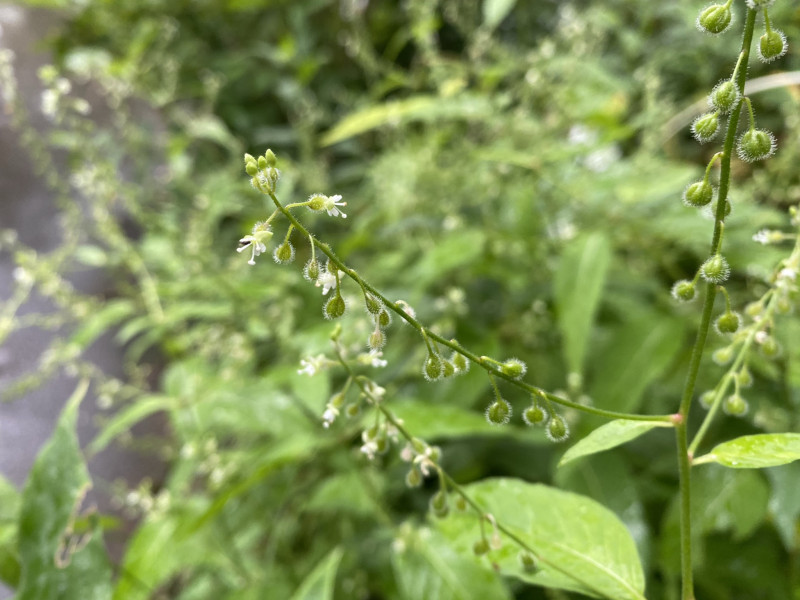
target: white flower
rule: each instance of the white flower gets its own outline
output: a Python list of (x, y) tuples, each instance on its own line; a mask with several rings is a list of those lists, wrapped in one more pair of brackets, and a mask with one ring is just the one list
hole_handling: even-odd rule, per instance
[(404, 312), (413, 319), (417, 318), (416, 317), (416, 313), (414, 309), (404, 300), (397, 300), (396, 303), (401, 309)]
[(338, 409), (330, 404), (328, 404), (322, 416), (323, 422), (323, 427), (327, 429), (335, 420), (339, 413)]
[(336, 276), (326, 271), (323, 272), (322, 271), (314, 284), (318, 287), (323, 287), (322, 295), (327, 295), (329, 291), (337, 286), (337, 280)]
[(371, 357), (370, 365), (373, 367), (379, 368), (387, 366), (388, 361), (382, 358), (384, 352), (380, 351), (375, 352), (370, 352), (369, 356)]
[(766, 331), (762, 330), (756, 333), (755, 337), (755, 341), (760, 344), (764, 344), (769, 337), (769, 335)]
[(414, 452), (413, 448), (410, 443), (407, 443), (403, 449), (400, 453), (400, 459), (406, 462), (411, 462), (414, 457)]
[(778, 278), (784, 280), (788, 280), (793, 281), (796, 279), (797, 273), (795, 269), (786, 267), (782, 269), (778, 274)]
[(312, 376), (323, 369), (327, 364), (327, 360), (325, 356), (320, 354), (315, 357), (309, 357), (302, 359), (300, 364), (302, 368), (297, 370), (297, 374), (305, 374)]
[(339, 210), (337, 207), (342, 206), (346, 206), (346, 202), (341, 202), (342, 196), (340, 195), (335, 195), (330, 197), (326, 197), (325, 199), (323, 208), (326, 210), (329, 216), (336, 217), (341, 215), (342, 219), (347, 218), (347, 215)]
[(257, 222), (254, 226), (251, 234), (245, 236), (239, 240), (239, 246), (236, 251), (240, 253), (249, 247), (252, 248), (251, 257), (247, 264), (255, 265), (255, 257), (266, 251), (266, 243), (270, 240), (273, 235), (269, 225), (264, 222)]
[(369, 460), (374, 460), (375, 457), (378, 450), (378, 446), (376, 440), (371, 440), (364, 443), (360, 448), (360, 452), (366, 455)]

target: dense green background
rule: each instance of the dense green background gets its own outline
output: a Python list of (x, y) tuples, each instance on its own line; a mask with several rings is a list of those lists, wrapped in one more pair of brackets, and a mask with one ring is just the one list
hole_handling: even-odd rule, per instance
[[(267, 209), (242, 172), (241, 153), (275, 150), (283, 175), (278, 194), (284, 202), (304, 200), (310, 193), (342, 194), (348, 203), (346, 221), (301, 214), (307, 226), (389, 297), (409, 300), (423, 322), (482, 354), (525, 359), (532, 383), (620, 411), (667, 413), (676, 411), (700, 306), (675, 306), (667, 293), (674, 280), (692, 276), (707, 251), (713, 223), (679, 202), (684, 186), (698, 177), (717, 145), (699, 146), (689, 138), (689, 116), (672, 133), (665, 125), (733, 70), (745, 2), (737, 2), (734, 32), (715, 38), (698, 33), (693, 24), (702, 3), (613, 0), (607, 2), (414, 0), (404, 2), (93, 0), (84, 3), (52, 2), (64, 21), (48, 44), (60, 69), (110, 101), (109, 125), (58, 124), (49, 143), (66, 152), (74, 173), (91, 163), (100, 175), (86, 195), (96, 211), (69, 251), (71, 268), (105, 268), (118, 280), (114, 298), (62, 298), (63, 314), (79, 323), (70, 341), (84, 348), (110, 327), (134, 364), (148, 361), (164, 367), (155, 390), (134, 384), (113, 396), (120, 432), (149, 413), (166, 411), (172, 436), (154, 442), (172, 464), (167, 480), (155, 484), (171, 492), (171, 507), (142, 519), (116, 577), (116, 598), (288, 598), (328, 587), (337, 598), (574, 598), (493, 575), (489, 565), (453, 549), (425, 514), (435, 482), (413, 492), (402, 485), (405, 469), (394, 451), (371, 464), (358, 455), (359, 423), (342, 421), (325, 433), (319, 421), (324, 405), (345, 379), (336, 369), (310, 379), (296, 373), (301, 357), (328, 351), (331, 324), (322, 319), (320, 292), (300, 277), (309, 249), (297, 237), (298, 261), (287, 268), (264, 257), (252, 268), (235, 252), (236, 242)], [(490, 400), (489, 381), (476, 369), (457, 381), (429, 384), (419, 376), (425, 348), (411, 330), (395, 324), (388, 330), (387, 368), (367, 371), (387, 389), (388, 402), (416, 436), (442, 445), (445, 467), (462, 483), (497, 475), (547, 483), (588, 495), (614, 511), (630, 529), (644, 562), (649, 600), (676, 598), (679, 572), (674, 442), (669, 431), (657, 430), (623, 448), (555, 469), (563, 450), (515, 419), (508, 428), (490, 428), (480, 415)], [(709, 465), (696, 470), (697, 596), (703, 599), (800, 599), (800, 469), (797, 464), (760, 471), (732, 471)], [(764, 276), (788, 250), (759, 246), (749, 239), (762, 226), (785, 227), (786, 208), (800, 199), (797, 164), (800, 115), (796, 90), (780, 88), (753, 97), (761, 123), (777, 133), (780, 151), (764, 165), (734, 164), (733, 214), (726, 223), (725, 250), (734, 272), (729, 288), (737, 307), (764, 293)], [(800, 430), (800, 321), (787, 315), (777, 333), (786, 351), (772, 363), (754, 356), (750, 416), (719, 419), (706, 445), (747, 433)], [(770, 16), (790, 39), (790, 56), (770, 65), (753, 64), (750, 77), (799, 68), (800, 9), (779, 0)], [(12, 518), (0, 524), (0, 578), (17, 585), (15, 531)], [(355, 308), (343, 320), (343, 341), (357, 349), (366, 339), (367, 316)], [(602, 422), (568, 413), (575, 441)], [(699, 391), (712, 387), (724, 371), (709, 360), (700, 374)], [(153, 308), (140, 267), (144, 265), (164, 313)], [(529, 400), (503, 388), (519, 413)], [(77, 302), (90, 307), (91, 320), (71, 314)], [(568, 385), (570, 371), (582, 375), (583, 386)]]

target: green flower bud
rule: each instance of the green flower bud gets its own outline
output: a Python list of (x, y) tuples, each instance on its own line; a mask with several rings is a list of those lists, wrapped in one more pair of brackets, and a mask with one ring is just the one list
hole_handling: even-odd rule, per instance
[(683, 201), (686, 206), (693, 207), (700, 207), (709, 204), (713, 198), (714, 188), (708, 180), (705, 179), (692, 183), (685, 189), (683, 196)]
[(720, 129), (719, 116), (717, 112), (707, 113), (696, 118), (692, 125), (692, 132), (696, 140), (702, 144), (711, 141), (716, 136)]
[(740, 99), (740, 92), (734, 82), (730, 80), (724, 80), (715, 86), (709, 96), (708, 101), (710, 106), (721, 114), (727, 114), (736, 106)]
[(487, 540), (482, 538), (482, 539), (476, 541), (473, 545), (473, 553), (477, 556), (482, 556), (489, 552), (489, 544)]
[(345, 413), (348, 418), (353, 418), (357, 417), (360, 413), (360, 405), (357, 403), (349, 403), (345, 408)]
[(504, 362), (501, 368), (501, 372), (505, 375), (517, 379), (521, 378), (526, 372), (527, 368), (524, 362), (516, 358), (512, 358)]
[(519, 561), (522, 568), (525, 573), (530, 575), (535, 573), (539, 570), (534, 556), (530, 553), (526, 551), (521, 551), (518, 556)]
[(455, 501), (455, 506), (456, 510), (460, 512), (464, 512), (468, 510), (469, 506), (467, 502), (463, 497), (459, 495)]
[(760, 37), (758, 52), (760, 60), (765, 63), (771, 62), (785, 55), (788, 49), (788, 46), (785, 34), (781, 31), (777, 30), (773, 30), (767, 32)]
[(303, 271), (303, 275), (305, 279), (311, 282), (315, 282), (319, 276), (320, 272), (320, 265), (318, 261), (314, 258), (309, 260), (306, 264)]
[(257, 165), (254, 163), (247, 163), (245, 167), (246, 172), (249, 176), (254, 177), (258, 171)]
[(412, 488), (416, 488), (420, 487), (423, 481), (423, 476), (419, 469), (415, 466), (410, 469), (407, 473), (405, 479), (405, 483), (407, 487)]
[(748, 411), (749, 407), (747, 401), (738, 394), (733, 394), (725, 399), (723, 403), (723, 411), (729, 415), (739, 417), (744, 416)]
[(569, 437), (569, 429), (565, 420), (559, 414), (553, 414), (546, 427), (546, 432), (547, 436), (551, 441), (556, 443), (564, 441)]
[(277, 160), (276, 156), (271, 149), (268, 149), (264, 155), (267, 165), (274, 168), (277, 164)]
[(523, 411), (522, 417), (526, 425), (531, 426), (539, 425), (545, 423), (550, 415), (546, 412), (542, 407), (535, 403)]
[(444, 491), (440, 490), (433, 495), (430, 499), (430, 507), (432, 511), (438, 517), (446, 516), (449, 511), (447, 494)]
[(340, 392), (335, 394), (330, 398), (329, 403), (332, 406), (337, 409), (341, 408), (344, 404), (345, 400), (345, 395)]
[(346, 305), (344, 300), (341, 295), (337, 293), (334, 295), (326, 302), (323, 313), (326, 319), (335, 319), (340, 317), (345, 313)]
[(503, 425), (509, 422), (512, 412), (512, 407), (506, 400), (499, 398), (487, 407), (485, 414), (487, 421), (492, 425)]
[(730, 274), (730, 268), (725, 258), (721, 254), (716, 254), (705, 261), (701, 267), (701, 275), (706, 281), (717, 284), (722, 283), (727, 280)]
[(763, 355), (768, 358), (773, 358), (779, 355), (781, 350), (780, 346), (774, 337), (769, 336), (761, 344), (760, 348)]
[(770, 157), (775, 151), (777, 144), (774, 136), (770, 131), (759, 129), (749, 129), (740, 136), (737, 145), (737, 153), (741, 160), (748, 162), (756, 162)]
[(703, 32), (713, 34), (720, 34), (727, 30), (731, 25), (733, 18), (733, 14), (730, 8), (727, 4), (714, 4), (702, 10), (696, 22), (698, 29)]
[(266, 170), (268, 166), (266, 159), (264, 156), (259, 156), (258, 159), (258, 168), (261, 170)]
[(391, 315), (384, 307), (378, 315), (377, 321), (380, 328), (384, 328), (388, 327), (391, 323), (392, 320)]
[(293, 245), (288, 241), (285, 242), (274, 249), (273, 256), (275, 262), (279, 264), (284, 264), (292, 262), (295, 257), (295, 250)]
[(441, 459), (441, 448), (438, 446), (430, 446), (426, 451), (427, 455), (431, 462), (438, 464)]
[(426, 380), (431, 381), (435, 381), (441, 378), (443, 371), (443, 362), (440, 356), (431, 352), (424, 361), (422, 372)]
[(369, 313), (373, 315), (379, 314), (383, 307), (381, 302), (376, 297), (371, 294), (367, 293), (365, 296), (365, 302), (366, 308)]
[(715, 327), (720, 334), (730, 334), (734, 333), (739, 329), (740, 321), (741, 321), (740, 317), (737, 313), (728, 311), (721, 315), (715, 322)]
[(673, 286), (671, 292), (672, 297), (677, 300), (683, 302), (688, 302), (694, 299), (696, 295), (696, 289), (693, 281), (687, 280), (678, 280)]

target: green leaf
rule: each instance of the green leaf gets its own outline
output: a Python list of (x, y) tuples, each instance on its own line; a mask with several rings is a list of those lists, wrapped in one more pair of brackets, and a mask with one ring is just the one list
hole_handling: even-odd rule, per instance
[(778, 532), (787, 550), (791, 552), (800, 547), (800, 528), (798, 528), (798, 520), (800, 516), (800, 496), (797, 492), (797, 485), (800, 480), (800, 463), (794, 463), (784, 466), (769, 469), (764, 471), (772, 484), (772, 492), (769, 502), (769, 510), (772, 516), (772, 522)]
[[(492, 562), (498, 564), (504, 573), (513, 575), (525, 581), (546, 587), (558, 588), (615, 600), (644, 600), (644, 576), (634, 541), (626, 528), (611, 511), (589, 498), (541, 485), (510, 479), (492, 479), (465, 486), (465, 490), (485, 510), (540, 556), (541, 569), (532, 576), (523, 570), (518, 559), (519, 546), (503, 535), (503, 546), (492, 553)], [(473, 514), (455, 514), (440, 523), (440, 528), (456, 547), (469, 554), (473, 543), (480, 538), (479, 525)]]
[(800, 433), (784, 433), (782, 434), (760, 434), (740, 437), (720, 444), (713, 448), (711, 452), (695, 460), (695, 464), (715, 462), (727, 467), (740, 469), (772, 467), (786, 464), (800, 459)]
[(438, 532), (425, 528), (418, 529), (406, 524), (401, 527), (398, 533), (396, 542), (392, 544), (392, 566), (402, 600), (417, 600), (425, 598), (434, 598), (438, 600), (467, 600), (480, 599), (503, 600), (511, 597), (498, 574), (490, 570), (475, 568), (475, 558), (458, 553)]
[(440, 119), (454, 118), (477, 119), (491, 112), (491, 105), (487, 99), (479, 96), (463, 95), (446, 98), (435, 96), (420, 95), (400, 100), (386, 102), (379, 105), (366, 107), (347, 116), (322, 136), (321, 145), (328, 146), (388, 124), (394, 124), (410, 121), (434, 121)]
[(493, 29), (499, 25), (508, 15), (514, 7), (517, 0), (484, 0), (483, 7), (483, 21), (485, 25)]
[(636, 421), (620, 419), (610, 422), (597, 428), (584, 438), (571, 447), (563, 456), (558, 465), (560, 467), (578, 458), (607, 450), (621, 445), (644, 434), (656, 427), (670, 427), (671, 423), (647, 421)]
[(630, 320), (612, 337), (605, 351), (593, 354), (591, 395), (597, 406), (607, 409), (628, 412), (637, 411), (643, 394), (647, 387), (663, 373), (683, 346), (683, 323), (678, 319), (665, 317), (657, 313), (648, 312), (645, 316)]
[(342, 548), (337, 547), (328, 554), (314, 569), (306, 578), (292, 596), (290, 600), (332, 600), (333, 598), (336, 574), (343, 552)]
[(20, 570), (19, 557), (17, 547), (17, 538), (18, 516), (21, 504), (21, 496), (18, 490), (0, 474), (0, 580), (15, 588), (19, 584)]
[(147, 396), (138, 398), (131, 404), (116, 414), (101, 430), (89, 446), (88, 450), (90, 454), (95, 454), (103, 450), (113, 439), (153, 413), (171, 409), (176, 403), (175, 399), (168, 396)]
[(603, 233), (595, 232), (566, 247), (555, 276), (555, 298), (558, 311), (558, 323), (564, 342), (564, 356), (570, 372), (581, 373), (591, 329), (601, 296), (611, 258), (611, 249), (609, 241)]
[(53, 434), (39, 454), (33, 467), (23, 493), (19, 527), (19, 552), (21, 564), (21, 577), (17, 600), (39, 600), (47, 598), (79, 598), (87, 600), (105, 600), (111, 597), (111, 569), (98, 525), (94, 525), (90, 532), (84, 532), (82, 537), (76, 537), (72, 531), (83, 497), (90, 487), (89, 476), (81, 454), (75, 429), (78, 407), (88, 388), (88, 381), (84, 380), (77, 388), (64, 409)]
[(71, 338), (70, 343), (77, 344), (82, 347), (87, 347), (98, 337), (110, 328), (116, 325), (135, 312), (135, 307), (131, 301), (123, 299), (117, 299), (108, 302), (98, 311), (90, 315), (82, 325), (75, 332)]

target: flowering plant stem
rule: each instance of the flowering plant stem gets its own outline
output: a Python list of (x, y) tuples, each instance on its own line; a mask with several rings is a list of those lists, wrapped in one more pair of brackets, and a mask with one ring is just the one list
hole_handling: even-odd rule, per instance
[[(674, 420), (674, 415), (646, 415), (609, 411), (585, 405), (556, 396), (537, 387), (518, 380), (504, 373), (493, 364), (493, 362), (466, 349), (456, 342), (442, 337), (426, 328), (397, 304), (388, 299), (336, 256), (328, 244), (315, 240), (314, 245), (320, 249), (340, 271), (346, 274), (362, 288), (381, 300), (385, 306), (407, 322), (427, 340), (429, 339), (441, 344), (464, 356), (474, 363), (480, 366), (490, 374), (503, 379), (513, 385), (550, 402), (609, 419), (623, 419), (643, 421), (670, 422)], [(281, 204), (274, 192), (267, 192), (277, 209), (285, 216), (292, 226), (305, 236), (313, 240), (313, 236), (297, 219), (288, 208)]]
[[(692, 569), (691, 519), (691, 457), (688, 447), (687, 428), (691, 403), (710, 325), (712, 313), (717, 291), (717, 284), (708, 281), (706, 291), (700, 324), (691, 356), (688, 372), (679, 410), (680, 418), (675, 426), (679, 471), (682, 594), (682, 600), (695, 600)], [(719, 253), (722, 241), (722, 233), (730, 181), (731, 160), (742, 104), (740, 100), (730, 114), (721, 160), (719, 189), (715, 215), (715, 223), (710, 252), (711, 258)], [(750, 50), (754, 29), (757, 11), (748, 8), (739, 60), (738, 58), (735, 84), (743, 96)]]

